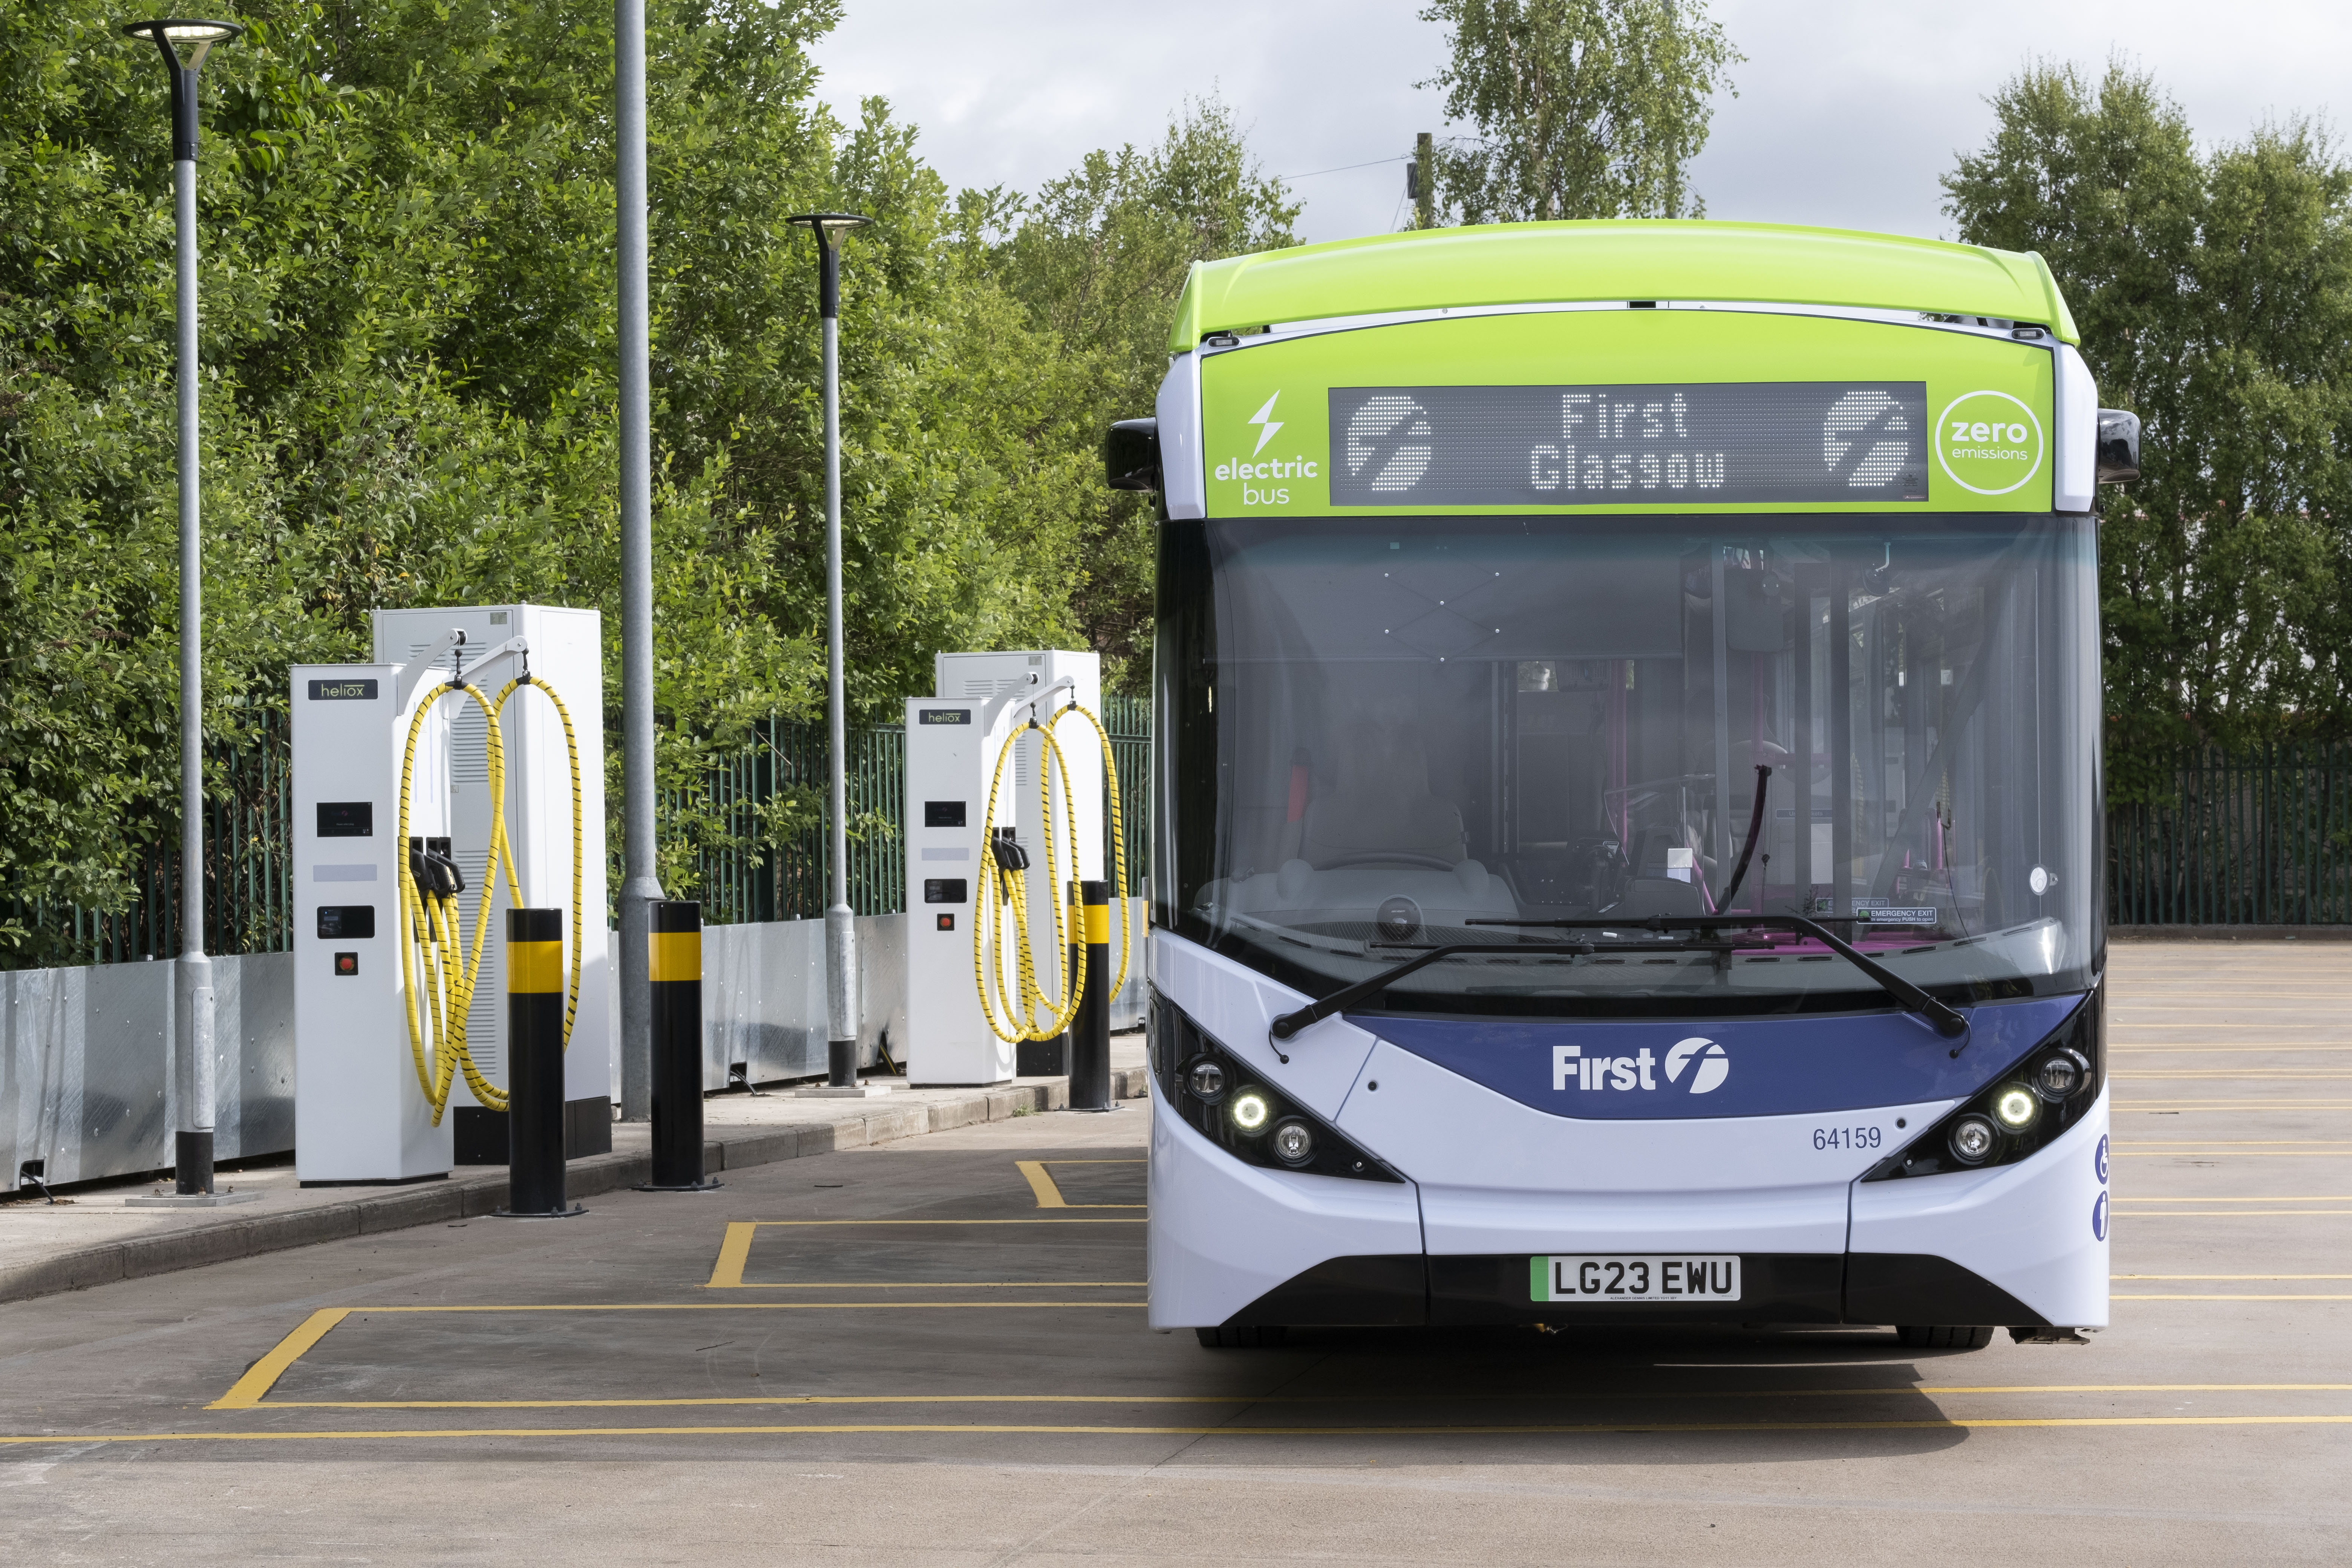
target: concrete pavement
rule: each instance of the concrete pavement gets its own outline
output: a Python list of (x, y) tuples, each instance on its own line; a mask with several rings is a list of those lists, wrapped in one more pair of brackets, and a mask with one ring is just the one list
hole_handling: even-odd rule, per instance
[(2114, 954), (2116, 1321), (2090, 1345), (1905, 1352), (1886, 1331), (1303, 1332), (1283, 1350), (1213, 1352), (1141, 1323), (1144, 1109), (1024, 1116), (744, 1171), (711, 1195), (607, 1194), (575, 1222), (451, 1221), (0, 1307), (0, 1433), (37, 1440), (0, 1443), (0, 1562), (891, 1563), (1364, 1563), (2342, 1562), (2352, 1553), (2352, 1351), (2345, 1343), (2352, 1287), (2352, 950), (2132, 947)]

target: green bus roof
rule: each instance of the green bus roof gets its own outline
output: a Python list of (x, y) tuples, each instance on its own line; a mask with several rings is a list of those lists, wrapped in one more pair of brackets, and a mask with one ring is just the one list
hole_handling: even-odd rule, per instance
[(1179, 304), (1170, 350), (1187, 353), (1211, 331), (1249, 331), (1268, 324), (1368, 314), (1511, 304), (1635, 300), (1748, 301), (1885, 309), (1998, 318), (2044, 324), (2063, 342), (2077, 342), (2076, 329), (2047, 266), (2038, 255), (1868, 233), (1756, 224), (1656, 220), (1564, 222), (1464, 226), (1349, 239), (1195, 264)]

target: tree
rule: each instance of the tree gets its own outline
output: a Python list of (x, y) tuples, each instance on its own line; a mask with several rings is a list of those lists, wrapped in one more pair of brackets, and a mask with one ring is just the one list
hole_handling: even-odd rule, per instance
[(1054, 471), (1068, 500), (1072, 538), (1070, 613), (1087, 645), (1106, 657), (1106, 688), (1140, 691), (1148, 675), (1155, 534), (1149, 499), (1108, 490), (1101, 484), (1100, 443), (1110, 421), (1150, 414), (1167, 366), (1169, 323), (1194, 262), (1297, 244), (1293, 226), (1300, 209), (1281, 182), (1263, 174), (1226, 106), (1213, 99), (1180, 107), (1157, 146), (1092, 152), (1071, 174), (1047, 183), (1033, 199), (995, 191), (963, 193), (958, 214), (965, 253), (1024, 309), (1031, 331), (1057, 348), (1052, 431), (1040, 444), (1060, 454)]
[(2031, 65), (1990, 99), (1998, 121), (1990, 142), (1945, 176), (1946, 207), (1966, 241), (2042, 254), (2065, 292), (2104, 402), (2139, 413), (2144, 429), (2143, 479), (2101, 497), (2102, 599), (2112, 800), (2146, 799), (2167, 789), (2168, 754), (2184, 741), (2234, 742), (2295, 732), (2340, 732), (2352, 716), (2345, 638), (2352, 632), (2352, 175), (2323, 130), (2297, 119), (2258, 126), (2245, 140), (2199, 153), (2185, 117), (2147, 75), (2114, 63), (2096, 84), (2074, 66)]
[(1706, 142), (1716, 89), (1729, 90), (1728, 68), (1744, 59), (1700, 0), (1434, 0), (1420, 16), (1448, 27), (1449, 63), (1423, 86), (1444, 88), (1445, 118), (1475, 128), (1476, 135), (1443, 145), (1435, 157), (1438, 205), (1465, 223), (1704, 216), (1704, 204), (1687, 191), (1685, 170)]
[[(610, 16), (530, 0), (256, 0), (239, 12), (254, 31), (206, 64), (199, 194), (204, 300), (207, 734), (230, 739), (284, 703), (287, 664), (364, 658), (373, 607), (526, 599), (600, 607), (617, 639)], [(782, 220), (793, 211), (853, 205), (879, 220), (852, 243), (845, 275), (845, 466), (851, 698), (866, 716), (927, 685), (932, 648), (1066, 641), (1079, 517), (1050, 339), (946, 234), (946, 192), (880, 102), (845, 127), (818, 104), (806, 46), (835, 19), (831, 0), (655, 0), (648, 7), (658, 719), (666, 885), (691, 889), (697, 843), (719, 829), (704, 803), (705, 763), (769, 713), (809, 713), (819, 699), (823, 570), (814, 267)], [(163, 71), (97, 0), (0, 4), (0, 963), (55, 953), (18, 910), (121, 907), (145, 858), (176, 841), (176, 660), (170, 166)]]

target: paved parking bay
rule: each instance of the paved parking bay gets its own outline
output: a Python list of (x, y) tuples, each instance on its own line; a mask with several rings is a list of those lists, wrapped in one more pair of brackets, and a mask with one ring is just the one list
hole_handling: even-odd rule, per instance
[(1097, 1116), (1052, 1112), (732, 1173), (709, 1195), (600, 1194), (579, 1220), (439, 1224), (0, 1307), (0, 1562), (2342, 1562), (2352, 1556), (2352, 944), (2130, 946), (2115, 952), (2116, 1324), (2088, 1345), (1910, 1352), (1884, 1331), (1318, 1332), (1280, 1350), (1213, 1352), (1143, 1327), (1144, 1107)]

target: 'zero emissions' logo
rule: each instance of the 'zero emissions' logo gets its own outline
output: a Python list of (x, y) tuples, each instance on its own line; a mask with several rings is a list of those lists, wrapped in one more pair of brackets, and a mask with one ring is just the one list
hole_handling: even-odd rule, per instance
[[(1662, 1065), (1646, 1047), (1629, 1057), (1583, 1057), (1580, 1047), (1555, 1047), (1553, 1053), (1553, 1087), (1556, 1091), (1654, 1090), (1662, 1086), (1654, 1073)], [(1680, 1041), (1668, 1049), (1663, 1066), (1665, 1085), (1678, 1084), (1688, 1068), (1687, 1092), (1694, 1095), (1709, 1093), (1728, 1079), (1729, 1060), (1723, 1046), (1707, 1038), (1694, 1037)]]
[(1948, 477), (1966, 489), (1983, 496), (2005, 495), (2023, 486), (2039, 472), (2043, 458), (2044, 437), (2037, 416), (2024, 402), (2006, 393), (1986, 390), (1967, 394), (1954, 400), (1937, 419), (1933, 439), (1938, 461)]

